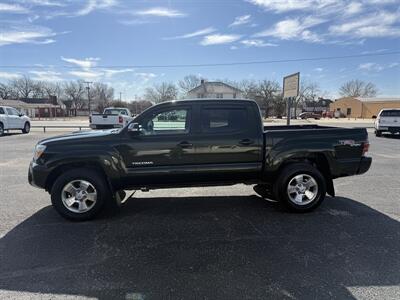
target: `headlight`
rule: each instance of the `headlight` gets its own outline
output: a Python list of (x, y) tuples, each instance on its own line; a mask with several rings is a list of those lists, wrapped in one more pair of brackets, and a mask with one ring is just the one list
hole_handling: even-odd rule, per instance
[(46, 148), (46, 146), (44, 145), (39, 144), (35, 146), (34, 155), (33, 160), (36, 161), (39, 159), (44, 152)]

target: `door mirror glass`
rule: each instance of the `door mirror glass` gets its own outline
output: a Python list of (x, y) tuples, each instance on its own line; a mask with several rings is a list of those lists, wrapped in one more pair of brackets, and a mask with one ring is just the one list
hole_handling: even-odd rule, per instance
[(130, 123), (128, 126), (128, 132), (137, 133), (141, 132), (140, 131), (140, 125), (137, 123)]

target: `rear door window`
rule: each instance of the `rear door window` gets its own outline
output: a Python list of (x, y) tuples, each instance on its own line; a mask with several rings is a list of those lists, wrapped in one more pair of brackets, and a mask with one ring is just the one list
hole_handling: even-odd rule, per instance
[(201, 124), (202, 132), (211, 133), (221, 133), (238, 132), (243, 131), (243, 128), (245, 128), (248, 121), (247, 109), (244, 107), (213, 107), (203, 107), (201, 113)]

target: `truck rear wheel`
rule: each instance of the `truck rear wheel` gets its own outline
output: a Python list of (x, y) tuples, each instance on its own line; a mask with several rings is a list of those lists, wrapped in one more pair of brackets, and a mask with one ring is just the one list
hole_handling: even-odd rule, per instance
[(287, 166), (282, 170), (275, 184), (275, 189), (274, 189), (276, 197), (288, 210), (295, 212), (308, 212), (313, 210), (319, 206), (324, 200), (326, 192), (326, 182), (324, 176), (320, 173), (318, 169), (311, 165), (306, 163), (296, 163)]
[(59, 214), (65, 218), (77, 221), (83, 221), (91, 219), (98, 215), (105, 205), (106, 201), (112, 201), (112, 195), (108, 187), (106, 180), (94, 170), (82, 169), (74, 169), (64, 173), (57, 178), (51, 189), (51, 198), (52, 204)]

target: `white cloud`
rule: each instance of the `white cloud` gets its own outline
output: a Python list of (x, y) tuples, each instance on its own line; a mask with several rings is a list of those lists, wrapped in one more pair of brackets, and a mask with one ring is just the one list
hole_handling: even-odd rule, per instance
[(78, 66), (85, 69), (88, 69), (97, 65), (97, 61), (101, 60), (98, 58), (93, 58), (91, 57), (83, 59), (66, 58), (62, 56), (61, 55), (61, 59), (66, 62), (77, 65)]
[(234, 22), (229, 25), (230, 27), (242, 25), (249, 23), (251, 20), (251, 15), (242, 15), (244, 16), (239, 16), (235, 18)]
[(96, 10), (107, 9), (117, 5), (118, 4), (117, 0), (88, 0), (85, 6), (76, 12), (76, 15), (81, 16), (87, 15)]
[(162, 39), (166, 40), (179, 39), (185, 39), (200, 36), (204, 35), (209, 34), (215, 31), (216, 30), (212, 27), (208, 27), (203, 29), (202, 29), (186, 34), (173, 37), (168, 37)]
[(345, 22), (340, 24), (330, 26), (329, 29), (330, 33), (334, 35), (347, 35), (359, 38), (382, 37), (396, 37), (400, 36), (400, 28), (398, 24), (397, 25), (400, 15), (399, 11), (392, 13), (385, 11), (380, 12), (371, 14), (363, 17), (354, 21)]
[(135, 70), (131, 68), (127, 68), (125, 69), (104, 69), (104, 76), (108, 78), (113, 77), (115, 75), (126, 73), (132, 72)]
[(351, 2), (346, 6), (345, 10), (345, 14), (350, 15), (351, 15), (359, 13), (363, 10), (363, 5), (359, 2)]
[(33, 74), (35, 76), (31, 79), (42, 81), (53, 81), (51, 82), (60, 81), (64, 80), (60, 77), (61, 73), (53, 71), (30, 71), (29, 73)]
[(0, 3), (0, 13), (28, 13), (29, 11), (29, 10), (22, 6), (18, 4), (14, 4)]
[(205, 46), (212, 45), (225, 44), (234, 42), (240, 39), (241, 37), (241, 35), (233, 34), (211, 34), (213, 35), (208, 35), (204, 37), (200, 43), (201, 45)]
[(32, 43), (41, 44), (47, 44), (55, 42), (55, 40), (49, 38), (57, 35), (48, 28), (44, 27), (35, 26), (33, 27), (14, 27), (7, 29), (0, 29), (0, 46), (12, 44)]
[(337, 1), (331, 0), (246, 0), (249, 2), (262, 8), (266, 10), (271, 10), (279, 13), (297, 10), (311, 10), (322, 9), (330, 5), (335, 5)]
[(320, 67), (318, 67), (314, 69), (316, 72), (322, 72), (324, 69)]
[(153, 73), (141, 72), (139, 72), (134, 74), (137, 78), (138, 77), (145, 83), (154, 78), (158, 76), (157, 75)]
[(168, 17), (172, 18), (177, 17), (183, 17), (187, 15), (177, 10), (167, 8), (163, 7), (154, 7), (148, 9), (137, 11), (134, 14), (142, 16), (149, 16), (164, 17)]
[(72, 71), (68, 72), (69, 74), (77, 77), (81, 79), (88, 80), (96, 80), (103, 76), (103, 72), (91, 71), (87, 71), (81, 70), (83, 71)]
[(278, 38), (284, 40), (303, 40), (311, 42), (319, 42), (323, 39), (315, 33), (310, 31), (309, 28), (313, 27), (322, 23), (326, 22), (326, 20), (310, 16), (305, 18), (299, 19), (301, 18), (288, 19), (281, 21), (277, 22), (273, 27), (265, 30), (254, 35), (258, 37), (270, 36)]
[(39, 6), (46, 6), (61, 7), (65, 6), (65, 3), (57, 2), (59, 1), (45, 0), (19, 0), (22, 2), (27, 4), (31, 4)]
[(0, 71), (0, 78), (3, 79), (9, 80), (16, 79), (22, 76), (22, 75), (17, 73), (11, 72), (4, 72)]
[(370, 62), (368, 63), (363, 63), (359, 65), (359, 69), (361, 70), (368, 71), (374, 71), (379, 72), (383, 70), (385, 68), (379, 64)]
[(400, 63), (398, 62), (394, 62), (388, 65), (390, 66), (387, 67), (392, 68), (400, 66)]
[(258, 39), (248, 39), (240, 41), (240, 43), (247, 47), (277, 47), (278, 45), (279, 44), (269, 43), (268, 43), (262, 40)]

